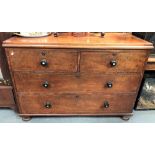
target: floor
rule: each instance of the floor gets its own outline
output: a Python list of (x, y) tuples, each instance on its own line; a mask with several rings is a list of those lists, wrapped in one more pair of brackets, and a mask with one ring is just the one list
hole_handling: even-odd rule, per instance
[[(125, 122), (132, 123), (155, 123), (155, 112), (154, 110), (150, 110), (148, 111), (134, 111), (134, 115), (131, 117), (129, 121), (124, 121), (118, 117), (33, 117), (30, 121), (26, 121), (26, 123), (127, 123)], [(0, 109), (0, 123), (25, 123), (25, 121), (22, 121), (21, 117), (18, 116), (13, 110), (7, 109)]]

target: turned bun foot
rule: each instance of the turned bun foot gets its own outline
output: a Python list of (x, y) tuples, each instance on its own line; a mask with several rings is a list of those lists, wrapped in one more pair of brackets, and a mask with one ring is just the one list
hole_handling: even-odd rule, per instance
[(24, 121), (30, 121), (31, 119), (31, 117), (27, 116), (23, 116), (22, 119)]
[(128, 121), (129, 120), (131, 116), (122, 116), (122, 118), (121, 116), (122, 120)]

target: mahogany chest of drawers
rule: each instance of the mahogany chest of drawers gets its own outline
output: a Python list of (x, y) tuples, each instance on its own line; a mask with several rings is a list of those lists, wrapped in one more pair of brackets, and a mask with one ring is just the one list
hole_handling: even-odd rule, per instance
[(8, 40), (3, 43), (7, 57), (12, 79), (16, 101), (20, 116), (21, 116), (25, 119), (34, 116), (70, 116), (74, 115), (103, 116), (121, 116), (125, 119), (128, 119), (132, 112), (143, 75), (144, 70), (148, 57), (149, 52), (153, 47), (151, 43), (142, 40), (135, 37), (130, 34), (111, 33), (107, 33), (103, 38), (92, 36), (83, 37), (65, 36), (61, 36), (57, 37), (51, 36), (40, 38), (26, 38), (14, 37)]

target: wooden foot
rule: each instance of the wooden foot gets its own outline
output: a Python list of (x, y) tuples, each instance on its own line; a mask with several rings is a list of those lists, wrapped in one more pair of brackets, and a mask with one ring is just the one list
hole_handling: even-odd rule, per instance
[(30, 121), (31, 119), (31, 117), (27, 116), (23, 116), (22, 119), (24, 121)]
[(121, 118), (126, 121), (128, 121), (129, 120), (131, 116), (122, 116)]

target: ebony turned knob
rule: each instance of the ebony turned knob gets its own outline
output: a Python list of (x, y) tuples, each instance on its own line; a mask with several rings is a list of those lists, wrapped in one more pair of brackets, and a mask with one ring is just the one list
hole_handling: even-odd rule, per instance
[(104, 37), (105, 33), (103, 32), (101, 32), (101, 37)]
[(44, 59), (40, 61), (41, 66), (46, 67), (48, 64), (47, 60), (45, 59)]
[(46, 81), (41, 85), (45, 88), (48, 88), (49, 84), (48, 81)]
[(51, 102), (47, 101), (44, 106), (44, 107), (48, 109), (52, 107), (52, 106)]
[(105, 109), (106, 108), (109, 108), (109, 102), (108, 101), (104, 101), (103, 105)]
[(58, 32), (54, 32), (54, 37), (58, 37)]
[(117, 65), (117, 64), (116, 60), (112, 60), (111, 62), (110, 60), (110, 65), (113, 67)]
[(108, 81), (110, 82), (106, 82), (108, 83), (106, 84), (108, 88), (112, 88), (113, 85), (112, 82)]

